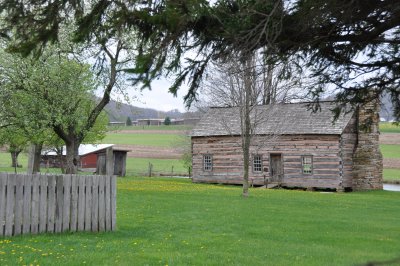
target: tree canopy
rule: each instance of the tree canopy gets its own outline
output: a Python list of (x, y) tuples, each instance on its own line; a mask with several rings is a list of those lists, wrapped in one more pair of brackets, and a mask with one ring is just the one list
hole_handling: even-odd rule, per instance
[(223, 59), (230, 54), (244, 54), (263, 48), (270, 56), (271, 60), (280, 60), (290, 55), (300, 63), (304, 63), (304, 74), (314, 77), (318, 81), (307, 88), (317, 101), (327, 88), (336, 89), (337, 100), (341, 103), (361, 103), (386, 93), (390, 95), (395, 108), (395, 116), (400, 119), (400, 91), (399, 87), (400, 69), (400, 7), (397, 0), (293, 0), (219, 0), (212, 4), (205, 0), (173, 0), (139, 1), (98, 0), (89, 2), (76, 0), (35, 1), (7, 0), (0, 5), (5, 23), (1, 31), (3, 36), (7, 34), (18, 41), (9, 49), (26, 54), (58, 39), (60, 25), (71, 20), (76, 24), (75, 41), (80, 42), (91, 40), (97, 36), (100, 43), (127, 31), (134, 32), (138, 45), (135, 66), (126, 71), (132, 74), (133, 81), (147, 86), (162, 74), (175, 74), (176, 80), (169, 90), (174, 94), (183, 82), (190, 81), (190, 89), (185, 99), (189, 104), (196, 96), (196, 91), (210, 61)]
[(0, 50), (0, 97), (2, 104), (0, 108), (0, 116), (3, 129), (10, 127), (22, 132), (26, 139), (35, 144), (43, 144), (51, 146), (54, 142), (58, 143), (56, 136), (62, 140), (68, 148), (76, 143), (97, 141), (105, 136), (107, 121), (105, 113), (101, 114), (93, 125), (89, 125), (90, 114), (96, 105), (94, 94), (96, 87), (94, 76), (87, 65), (68, 58), (58, 53), (56, 49), (48, 49), (38, 58), (27, 57), (26, 58)]

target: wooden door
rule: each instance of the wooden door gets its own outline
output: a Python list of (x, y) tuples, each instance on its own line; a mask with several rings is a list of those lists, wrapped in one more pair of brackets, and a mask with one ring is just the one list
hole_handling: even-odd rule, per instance
[(114, 175), (121, 176), (125, 176), (125, 172), (124, 170), (125, 166), (124, 161), (125, 161), (124, 154), (125, 153), (121, 152), (114, 151)]
[(280, 154), (271, 154), (270, 157), (270, 171), (271, 181), (274, 182), (281, 182), (283, 178), (283, 172), (282, 155)]

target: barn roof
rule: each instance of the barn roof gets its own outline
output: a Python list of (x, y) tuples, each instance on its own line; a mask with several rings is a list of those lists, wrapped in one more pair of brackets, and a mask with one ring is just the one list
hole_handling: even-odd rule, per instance
[[(281, 104), (257, 106), (252, 114), (252, 122), (256, 121), (256, 134), (275, 134), (282, 135), (305, 134), (322, 134), (337, 135), (341, 134), (352, 117), (352, 113), (343, 114), (333, 123), (334, 114), (331, 110), (336, 106), (331, 102), (320, 102), (321, 110), (314, 113), (308, 108), (306, 103)], [(240, 135), (240, 120), (239, 107), (217, 108), (210, 108), (192, 131), (191, 136), (213, 136)]]
[[(81, 144), (79, 147), (79, 156), (83, 156), (92, 153), (114, 146), (114, 144)], [(42, 154), (49, 155), (56, 155), (56, 152), (51, 150), (47, 151), (43, 151)], [(66, 148), (67, 147), (63, 146), (63, 155), (66, 155)]]

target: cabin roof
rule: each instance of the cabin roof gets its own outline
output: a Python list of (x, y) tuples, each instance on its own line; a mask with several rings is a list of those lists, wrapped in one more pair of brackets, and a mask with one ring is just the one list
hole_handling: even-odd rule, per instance
[[(256, 121), (255, 134), (264, 135), (285, 135), (308, 134), (339, 135), (342, 133), (352, 116), (353, 112), (342, 113), (336, 121), (333, 121), (334, 117), (332, 110), (335, 106), (333, 102), (320, 102), (320, 110), (313, 112), (307, 107), (309, 103), (296, 103), (286, 104), (264, 105), (255, 107), (252, 113), (252, 123)], [(240, 135), (240, 111), (239, 107), (218, 107), (216, 108), (210, 108), (198, 123), (191, 133), (192, 137), (209, 136)]]

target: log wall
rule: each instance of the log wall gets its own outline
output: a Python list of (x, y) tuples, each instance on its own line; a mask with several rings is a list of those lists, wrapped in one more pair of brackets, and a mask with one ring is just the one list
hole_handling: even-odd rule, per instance
[[(251, 154), (257, 154), (262, 155), (263, 173), (254, 173), (251, 169), (249, 179), (251, 183), (258, 185), (263, 185), (265, 178), (270, 177), (270, 153), (282, 153), (283, 169), (284, 176), (281, 181), (283, 186), (294, 187), (304, 187), (331, 188), (338, 189), (341, 184), (341, 144), (339, 135), (297, 135), (293, 136), (283, 136), (270, 138), (267, 136), (257, 138), (256, 143), (251, 146)], [(193, 182), (223, 183), (242, 184), (242, 170), (243, 166), (242, 153), (240, 145), (240, 137), (224, 136), (214, 137), (192, 137), (193, 167)], [(313, 174), (302, 174), (302, 164), (301, 159), (303, 155), (309, 155), (313, 156)], [(210, 154), (213, 158), (213, 167), (212, 171), (203, 171), (203, 154)]]

